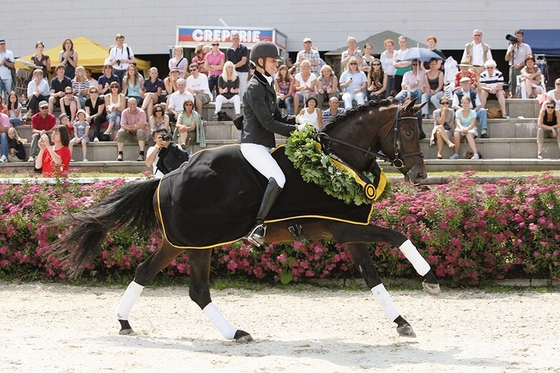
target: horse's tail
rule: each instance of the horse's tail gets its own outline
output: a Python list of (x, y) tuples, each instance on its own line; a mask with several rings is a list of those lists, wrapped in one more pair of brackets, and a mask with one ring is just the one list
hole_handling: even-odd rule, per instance
[(111, 230), (118, 230), (126, 227), (131, 230), (143, 231), (150, 230), (158, 225), (153, 205), (153, 196), (159, 184), (159, 178), (145, 181), (131, 183), (119, 189), (90, 209), (79, 213), (66, 216), (57, 220), (54, 224), (63, 224), (70, 227), (68, 232), (55, 243), (53, 250), (55, 254), (63, 254), (63, 265), (72, 277), (76, 277), (80, 275), (85, 267), (99, 252), (107, 234)]

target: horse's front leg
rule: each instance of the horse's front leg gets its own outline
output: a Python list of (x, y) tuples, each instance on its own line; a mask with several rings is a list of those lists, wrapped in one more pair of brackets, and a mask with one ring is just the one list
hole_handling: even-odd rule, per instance
[(191, 268), (189, 294), (192, 300), (202, 309), (204, 313), (212, 323), (222, 334), (227, 339), (234, 339), (239, 342), (253, 342), (252, 336), (248, 333), (232, 326), (221, 313), (211, 299), (209, 287), (210, 261), (211, 249), (186, 250)]

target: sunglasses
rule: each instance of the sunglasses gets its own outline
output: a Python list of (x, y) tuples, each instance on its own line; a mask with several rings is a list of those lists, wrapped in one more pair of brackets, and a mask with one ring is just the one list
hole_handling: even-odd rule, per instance
[(555, 106), (547, 106), (548, 109), (555, 109)]
[(357, 65), (357, 63), (353, 62), (354, 63), (350, 63), (350, 65)]
[(219, 46), (219, 44), (212, 44), (212, 46)]
[(197, 69), (189, 69), (189, 72), (193, 72), (198, 70)]
[(449, 102), (440, 102), (440, 105), (449, 105)]
[(374, 64), (371, 65), (373, 66), (380, 66), (382, 65), (378, 63), (374, 63)]
[(90, 93), (96, 93), (99, 91), (95, 90), (91, 90)]
[(65, 92), (66, 95), (70, 95), (73, 93), (71, 92)]
[(157, 109), (159, 110), (155, 110), (155, 112), (163, 112), (163, 110)]
[(418, 66), (418, 64), (412, 64), (412, 66)]
[(47, 107), (42, 107), (39, 109), (43, 110), (47, 110), (49, 108)]

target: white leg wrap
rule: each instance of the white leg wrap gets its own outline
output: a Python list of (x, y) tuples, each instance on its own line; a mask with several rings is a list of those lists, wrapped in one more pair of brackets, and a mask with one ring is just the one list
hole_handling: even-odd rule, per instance
[(411, 263), (419, 275), (423, 276), (427, 274), (431, 269), (429, 265), (426, 260), (422, 257), (414, 245), (410, 240), (406, 240), (399, 248), (405, 256)]
[(211, 302), (203, 310), (204, 313), (212, 323), (222, 334), (226, 339), (234, 339), (237, 329), (229, 324), (229, 323), (223, 316), (217, 307)]
[(400, 314), (400, 313), (394, 304), (383, 284), (379, 284), (371, 289), (372, 292), (377, 301), (380, 305), (385, 314), (389, 321), (393, 322)]
[(128, 320), (129, 315), (130, 311), (134, 304), (140, 296), (145, 286), (142, 286), (133, 281), (132, 281), (127, 288), (119, 305), (116, 312), (116, 316), (118, 320)]

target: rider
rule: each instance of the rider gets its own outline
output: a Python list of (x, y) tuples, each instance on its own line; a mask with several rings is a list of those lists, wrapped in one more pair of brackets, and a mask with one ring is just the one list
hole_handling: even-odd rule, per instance
[(270, 153), (275, 146), (275, 133), (287, 136), (296, 129), (301, 130), (305, 127), (305, 124), (296, 125), (295, 116), (283, 116), (276, 105), (276, 95), (273, 85), (273, 77), (278, 69), (278, 63), (281, 58), (275, 45), (268, 41), (262, 41), (255, 44), (251, 50), (250, 61), (255, 66), (255, 73), (249, 82), (243, 98), (244, 106), (244, 119), (243, 128), (239, 139), (241, 151), (245, 159), (258, 171), (269, 180), (256, 219), (256, 224), (248, 236), (248, 240), (253, 244), (258, 246), (263, 244), (266, 231), (264, 221), (281, 192), (286, 180), (285, 176), (281, 169)]

